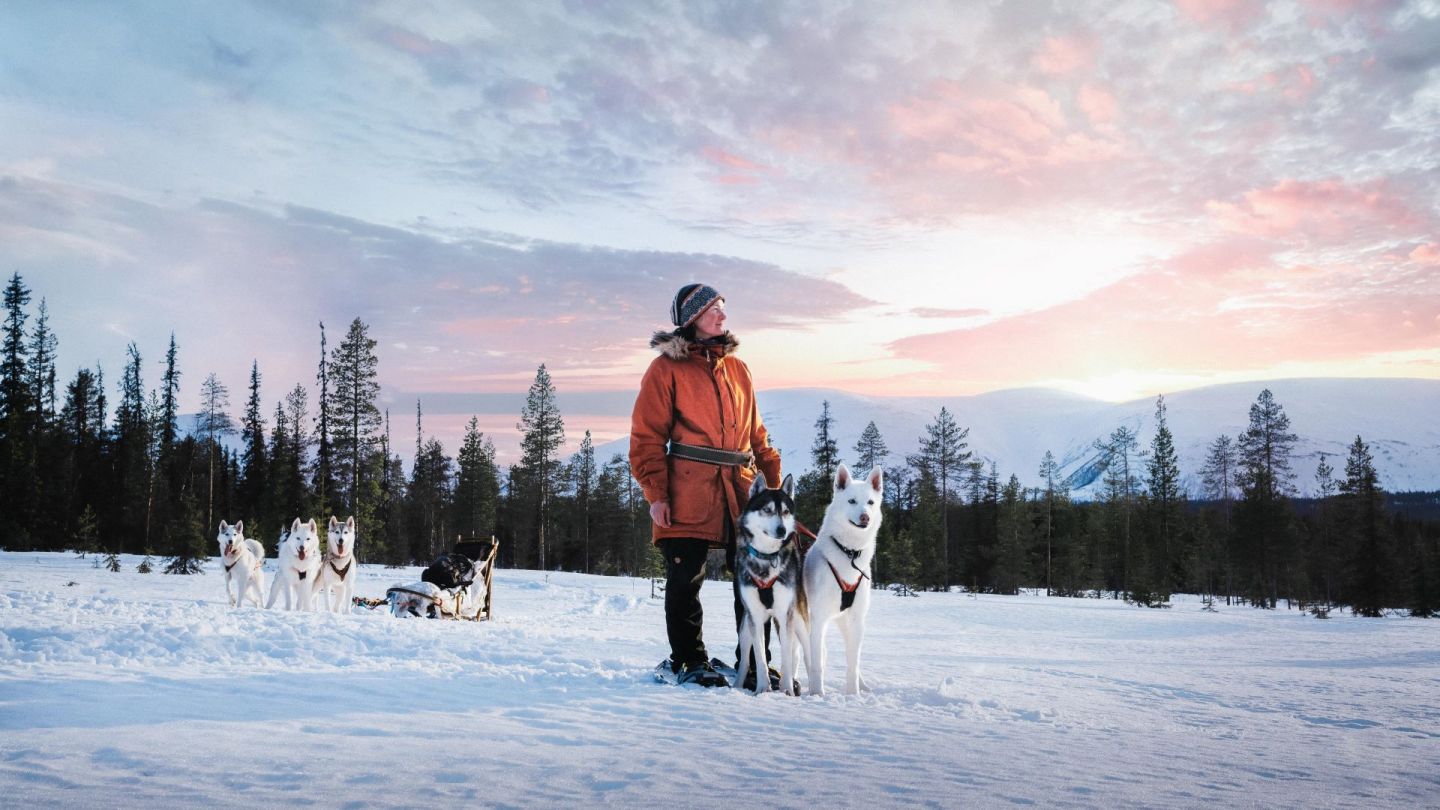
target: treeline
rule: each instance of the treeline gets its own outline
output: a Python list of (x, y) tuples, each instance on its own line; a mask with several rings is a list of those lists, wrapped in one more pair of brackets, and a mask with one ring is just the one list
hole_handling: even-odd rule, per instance
[[(1421, 510), (1391, 511), (1367, 443), (1357, 435), (1339, 469), (1323, 455), (1313, 473), (1315, 498), (1297, 501), (1292, 451), (1297, 440), (1283, 408), (1267, 388), (1249, 409), (1249, 425), (1239, 436), (1215, 436), (1200, 474), (1203, 499), (1193, 502), (1181, 484), (1181, 472), (1163, 396), (1156, 401), (1156, 433), (1145, 449), (1130, 428), (1121, 426), (1094, 446), (1103, 472), (1094, 500), (1076, 501), (1051, 452), (1038, 462), (1038, 487), (1023, 487), (1015, 474), (1004, 478), (995, 465), (972, 457), (967, 432), (944, 407), (919, 439), (919, 452), (891, 466), (886, 443), (871, 421), (850, 456), (860, 473), (878, 465), (886, 469), (886, 510), (874, 577), (900, 590), (962, 588), (1007, 595), (1034, 588), (1059, 596), (1106, 596), (1159, 607), (1180, 591), (1272, 609), (1282, 602), (1324, 615), (1337, 606), (1371, 617), (1392, 609), (1430, 617), (1440, 606), (1440, 522), (1420, 517)], [(799, 511), (806, 525), (819, 526), (838, 453), (828, 402), (817, 421), (810, 468), (801, 479)], [(1433, 507), (1435, 497), (1411, 496), (1404, 502)]]
[[(569, 460), (561, 456), (566, 431), (548, 371), (540, 365), (519, 418), (522, 459), (503, 471), (496, 466), (494, 445), (472, 418), (455, 457), (424, 431), (421, 403), (416, 403), (414, 458), (408, 478), (392, 436), (390, 414), (380, 409), (376, 343), (358, 317), (333, 349), (322, 323), (314, 388), (297, 383), (267, 409), (258, 362), (253, 364), (239, 420), (230, 415), (230, 390), (212, 373), (200, 383), (202, 410), (191, 430), (179, 429), (180, 350), (172, 335), (157, 387), (147, 388), (140, 348), (131, 343), (112, 396), (102, 369), (80, 368), (61, 390), (55, 365), (57, 343), (43, 298), (31, 317), (30, 292), (16, 273), (5, 287), (3, 362), (0, 373), (0, 544), (7, 548), (162, 554), (168, 571), (192, 571), (211, 553), (217, 521), (239, 519), (273, 554), (279, 531), (295, 517), (356, 516), (362, 560), (392, 564), (427, 562), (459, 537), (499, 537), (501, 566), (637, 575), (658, 574), (660, 561), (649, 543), (649, 513), (623, 455), (597, 459), (588, 431)], [(969, 432), (943, 407), (919, 439), (917, 453), (895, 460), (873, 421), (845, 459), (859, 472), (885, 468), (885, 511), (874, 578), (899, 590), (964, 588), (1007, 595), (1034, 588), (1059, 596), (1106, 596), (1157, 607), (1178, 591), (1274, 609), (1282, 602), (1323, 613), (1341, 605), (1368, 617), (1396, 609), (1427, 617), (1440, 608), (1440, 526), (1435, 495), (1387, 498), (1366, 442), (1357, 435), (1344, 460), (1322, 457), (1312, 474), (1314, 498), (1298, 499), (1292, 452), (1297, 439), (1281, 404), (1265, 389), (1250, 408), (1248, 428), (1237, 436), (1214, 436), (1199, 477), (1204, 486), (1197, 501), (1185, 491), (1163, 397), (1156, 400), (1156, 433), (1145, 449), (1130, 428), (1121, 426), (1095, 446), (1102, 475), (1092, 501), (1075, 500), (1051, 452), (1038, 461), (1038, 487), (1028, 487), (968, 451)], [(840, 454), (829, 404), (822, 405), (808, 467), (798, 478), (801, 521), (818, 529)], [(238, 433), (240, 450), (231, 451), (223, 439)]]
[(112, 393), (103, 368), (80, 368), (62, 388), (55, 363), (58, 344), (44, 298), (31, 313), (31, 292), (17, 272), (5, 286), (3, 359), (0, 384), (0, 547), (164, 557), (169, 573), (194, 573), (213, 553), (217, 522), (244, 520), (247, 534), (261, 540), (272, 555), (281, 531), (296, 517), (355, 516), (360, 527), (359, 553), (364, 561), (401, 565), (429, 561), (460, 537), (500, 536), (503, 565), (635, 574), (656, 570), (645, 506), (622, 456), (598, 463), (588, 434), (571, 463), (559, 459), (565, 433), (548, 374), (542, 364), (521, 417), (524, 458), (503, 473), (496, 466), (494, 445), (471, 418), (455, 458), (435, 438), (424, 437), (422, 405), (417, 401), (414, 458), (408, 478), (392, 436), (390, 414), (380, 409), (376, 342), (358, 317), (333, 348), (321, 322), (315, 386), (297, 384), (267, 407), (259, 364), (253, 362), (242, 411), (232, 416), (230, 389), (212, 372), (200, 383), (201, 412), (185, 430), (178, 410), (183, 378), (178, 343), (172, 334), (156, 386), (147, 388), (144, 355), (133, 341)]

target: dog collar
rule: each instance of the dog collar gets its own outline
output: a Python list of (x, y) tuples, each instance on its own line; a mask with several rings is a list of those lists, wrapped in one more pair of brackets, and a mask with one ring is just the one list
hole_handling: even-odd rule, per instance
[(843, 545), (834, 535), (828, 536), (834, 544), (848, 557), (853, 565), (855, 561), (863, 551), (863, 547), (858, 549), (852, 549)]
[(782, 543), (782, 547), (775, 552), (767, 553), (757, 551), (754, 546), (746, 546), (748, 554), (752, 557), (769, 562), (779, 558), (786, 548)]

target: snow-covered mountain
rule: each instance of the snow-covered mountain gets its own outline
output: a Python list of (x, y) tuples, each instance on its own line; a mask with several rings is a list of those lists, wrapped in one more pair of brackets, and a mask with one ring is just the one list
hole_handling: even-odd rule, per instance
[[(969, 448), (979, 457), (995, 462), (1003, 478), (1014, 472), (1027, 486), (1038, 484), (1038, 468), (1046, 450), (1054, 454), (1079, 498), (1093, 494), (1101, 468), (1094, 442), (1124, 424), (1137, 432), (1143, 450), (1154, 434), (1154, 399), (1148, 398), (1117, 404), (1052, 389), (1026, 388), (955, 397), (900, 397), (868, 396), (828, 389), (783, 389), (758, 392), (762, 414), (774, 442), (794, 470), (808, 466), (810, 448), (823, 401), (829, 401), (837, 440), (843, 458), (854, 458), (853, 448), (866, 423), (873, 420), (887, 443), (892, 465), (916, 450), (920, 438), (941, 407), (947, 407), (961, 426), (969, 428)], [(1290, 418), (1292, 431), (1298, 435), (1293, 461), (1298, 491), (1309, 494), (1320, 453), (1325, 453), (1339, 472), (1349, 445), (1360, 434), (1371, 448), (1384, 487), (1393, 491), (1440, 490), (1440, 380), (1318, 378), (1226, 384), (1183, 391), (1166, 396), (1170, 428), (1175, 437), (1184, 483), (1194, 495), (1199, 493), (1199, 475), (1208, 445), (1221, 433), (1234, 437), (1248, 425), (1249, 408), (1263, 389), (1269, 388)], [(621, 439), (596, 448), (603, 457), (627, 450), (628, 440)]]

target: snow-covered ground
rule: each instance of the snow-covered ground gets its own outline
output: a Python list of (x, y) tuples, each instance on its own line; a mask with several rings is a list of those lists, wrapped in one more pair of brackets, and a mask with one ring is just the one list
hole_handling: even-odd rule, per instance
[[(217, 563), (195, 578), (136, 574), (134, 557), (116, 575), (67, 554), (0, 553), (0, 805), (13, 807), (368, 806), (715, 806), (716, 801), (754, 806), (1440, 807), (1440, 621), (1329, 619), (1235, 607), (1209, 614), (1185, 599), (1169, 610), (1139, 610), (1113, 601), (927, 594), (915, 599), (876, 595), (865, 656), (871, 695), (794, 698), (670, 687), (653, 684), (649, 670), (664, 653), (662, 608), (646, 581), (510, 570), (496, 572), (495, 620), (486, 624), (393, 619), (379, 612), (339, 616), (226, 608)], [(728, 654), (735, 642), (727, 584), (708, 583), (704, 592), (710, 651)], [(418, 572), (365, 566), (358, 593), (375, 596)]]

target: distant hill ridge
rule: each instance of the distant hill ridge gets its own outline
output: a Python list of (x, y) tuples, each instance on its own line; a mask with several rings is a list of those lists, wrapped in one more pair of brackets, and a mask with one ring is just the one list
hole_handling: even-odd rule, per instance
[[(1136, 432), (1143, 450), (1154, 435), (1154, 397), (1115, 404), (1059, 390), (1039, 388), (1010, 389), (969, 396), (917, 397), (869, 396), (831, 389), (764, 389), (757, 394), (762, 416), (790, 470), (806, 469), (822, 402), (829, 401), (841, 458), (852, 460), (854, 444), (868, 422), (874, 420), (890, 450), (889, 465), (903, 463), (941, 407), (947, 407), (961, 426), (969, 428), (970, 450), (988, 462), (994, 460), (1003, 479), (1014, 472), (1026, 486), (1038, 485), (1038, 468), (1046, 450), (1054, 454), (1079, 497), (1093, 496), (1104, 463), (1093, 444), (1124, 424)], [(1180, 459), (1183, 485), (1196, 497), (1200, 492), (1200, 472), (1209, 444), (1222, 433), (1234, 438), (1248, 426), (1250, 406), (1263, 389), (1269, 388), (1285, 411), (1298, 438), (1292, 460), (1296, 489), (1310, 495), (1320, 454), (1325, 453), (1341, 477), (1348, 447), (1359, 434), (1371, 448), (1384, 487), (1391, 491), (1440, 490), (1440, 380), (1397, 378), (1299, 378), (1225, 384), (1166, 394), (1168, 419)], [(628, 451), (628, 440), (622, 439), (596, 447), (601, 458)]]

